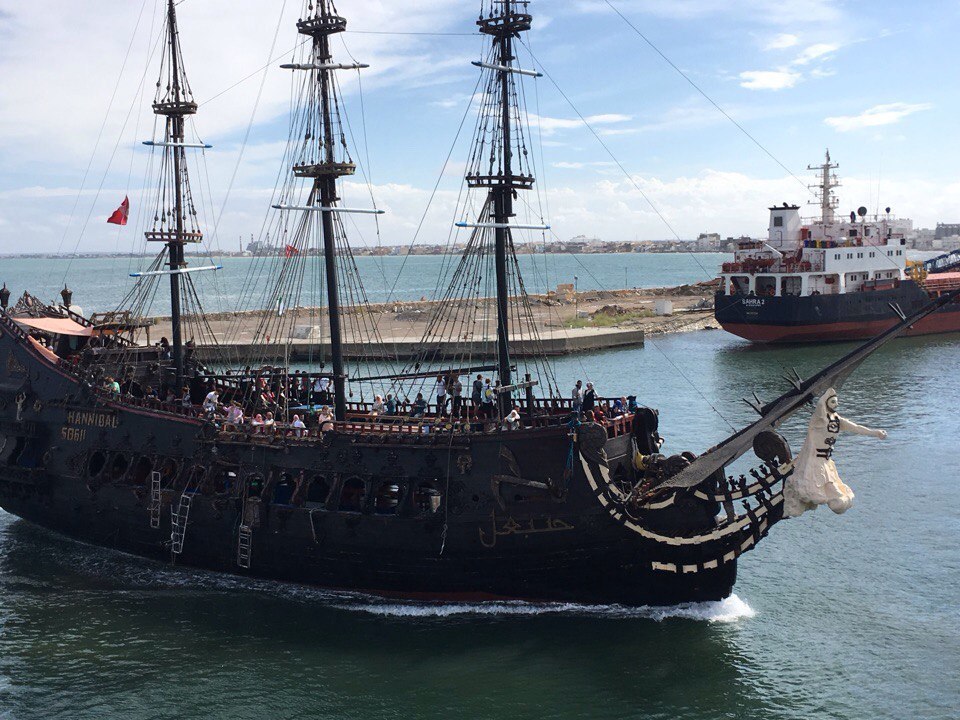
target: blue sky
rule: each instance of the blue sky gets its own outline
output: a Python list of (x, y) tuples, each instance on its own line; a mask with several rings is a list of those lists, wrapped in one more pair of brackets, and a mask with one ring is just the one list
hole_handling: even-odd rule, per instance
[[(651, 41), (802, 181), (810, 180), (806, 165), (819, 162), (827, 146), (841, 165), (841, 208), (887, 206), (925, 226), (960, 218), (956, 35), (960, 26), (960, 2), (948, 0), (915, 3), (818, 0), (740, 0), (726, 3), (701, 0), (611, 0)], [(629, 28), (602, 0), (535, 0), (530, 7), (537, 20), (528, 40), (538, 60), (590, 122), (632, 178), (625, 177), (548, 78), (528, 83), (529, 110), (537, 116), (534, 143), (543, 155), (540, 186), (557, 236), (590, 235), (612, 240), (669, 238), (673, 234), (636, 189), (640, 187), (682, 238), (709, 230), (733, 235), (762, 233), (768, 204), (810, 199), (802, 185), (742, 134)], [(152, 135), (149, 101), (157, 65), (147, 63), (161, 9), (156, 1), (57, 3), (60, 8), (0, 0), (0, 247), (0, 252), (126, 249), (139, 243), (134, 226), (118, 231), (103, 222), (128, 191), (137, 217), (149, 153), (135, 143)], [(339, 0), (353, 31), (465, 33), (439, 36), (348, 33), (343, 39), (353, 56), (374, 66), (364, 74), (362, 98), (352, 74), (343, 76), (347, 110), (358, 136), (365, 116), (374, 194), (388, 213), (381, 226), (384, 244), (409, 243), (474, 88), (482, 39), (474, 36), (477, 0)], [(299, 2), (276, 0), (184, 0), (179, 7), (188, 72), (202, 110), (195, 123), (202, 137), (215, 145), (201, 179), (208, 227), (219, 217), (218, 239), (225, 248), (259, 231), (268, 208), (285, 141), (290, 76), (275, 66), (223, 92), (267, 63), (277, 27), (276, 56), (295, 45)], [(467, 147), (461, 140), (420, 237), (427, 243), (445, 240)], [(223, 205), (262, 81), (263, 92), (227, 204)], [(355, 183), (344, 196), (362, 203), (366, 189)], [(369, 229), (357, 242), (375, 242)]]

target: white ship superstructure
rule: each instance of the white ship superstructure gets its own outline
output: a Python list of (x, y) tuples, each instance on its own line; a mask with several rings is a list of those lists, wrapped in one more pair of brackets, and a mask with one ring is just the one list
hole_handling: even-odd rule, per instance
[(851, 293), (864, 289), (879, 289), (905, 278), (906, 256), (906, 239), (913, 231), (913, 221), (893, 216), (888, 207), (885, 213), (869, 215), (865, 206), (847, 216), (837, 217), (837, 201), (834, 191), (839, 185), (828, 150), (824, 164), (810, 169), (819, 171), (820, 181), (816, 186), (820, 217), (805, 223), (801, 218), (799, 206), (786, 203), (771, 208), (767, 240), (744, 240), (738, 243), (734, 261), (723, 265), (723, 293), (728, 295), (769, 296), (801, 296)]

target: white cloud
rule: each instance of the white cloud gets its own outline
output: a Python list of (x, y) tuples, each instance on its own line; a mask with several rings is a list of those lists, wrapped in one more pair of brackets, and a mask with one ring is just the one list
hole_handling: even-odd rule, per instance
[[(557, 118), (541, 116), (531, 113), (529, 119), (531, 126), (539, 127), (544, 135), (550, 135), (562, 130), (584, 128), (584, 123), (578, 118)], [(630, 121), (632, 117), (628, 115), (612, 113), (598, 114), (586, 117), (587, 123), (592, 126), (616, 124)]]
[(801, 74), (787, 70), (773, 70), (771, 71), (749, 71), (741, 72), (739, 76), (741, 87), (752, 90), (779, 90), (794, 87), (801, 78)]
[(793, 64), (802, 66), (809, 64), (815, 60), (821, 59), (839, 49), (840, 45), (829, 43), (818, 43), (809, 46), (805, 49), (794, 59)]
[(768, 41), (768, 43), (764, 46), (764, 50), (768, 51), (785, 49), (793, 47), (799, 44), (799, 38), (797, 35), (786, 33), (782, 33), (776, 35)]
[[(634, 185), (639, 186), (682, 237), (691, 239), (701, 232), (716, 231), (724, 235), (763, 234), (767, 223), (767, 206), (787, 201), (802, 203), (807, 199), (802, 188), (790, 177), (753, 177), (740, 173), (709, 169), (695, 175), (664, 179), (644, 174), (633, 175), (633, 183), (619, 174), (600, 180), (585, 168), (562, 173), (563, 182), (550, 184), (547, 193), (551, 225), (559, 238), (569, 238), (583, 233), (609, 240), (666, 239), (672, 235)], [(8, 220), (9, 237), (30, 237), (30, 246), (0, 245), (0, 252), (55, 251), (65, 218), (63, 197), (76, 192), (59, 188), (47, 193), (36, 190), (19, 194), (0, 194), (0, 216)], [(884, 178), (882, 205), (893, 207), (901, 216), (912, 216), (918, 226), (932, 226), (938, 219), (949, 216), (960, 203), (960, 182), (941, 182), (904, 176)], [(419, 223), (432, 191), (402, 183), (384, 183), (373, 187), (378, 206), (388, 211), (380, 220), (380, 236), (384, 245), (408, 245)], [(219, 233), (221, 247), (232, 249), (258, 230), (270, 201), (270, 189), (252, 188), (236, 191)], [(445, 243), (455, 211), (457, 190), (443, 189), (435, 196), (418, 242)], [(118, 231), (105, 223), (101, 213), (89, 231), (84, 251), (127, 249), (139, 229), (131, 225)], [(843, 207), (855, 207), (876, 194), (876, 179), (844, 176)], [(376, 245), (377, 235), (372, 222), (360, 219), (348, 226), (353, 245)], [(344, 183), (344, 203), (365, 207), (369, 202), (368, 189), (362, 182)], [(122, 187), (104, 191), (112, 198), (123, 193)], [(132, 191), (133, 217), (137, 216), (136, 191)], [(525, 202), (536, 205), (535, 198), (524, 193)], [(524, 203), (518, 203), (518, 211), (525, 213)]]
[[(139, 121), (139, 140), (149, 136), (153, 122), (150, 107), (159, 60), (155, 50), (165, 3), (144, 2), (145, 10), (137, 28), (141, 2), (118, 3), (113, 0), (88, 0), (81, 4), (67, 3), (52, 13), (42, 4), (0, 0), (0, 73), (5, 87), (0, 95), (0, 161), (28, 160), (40, 163), (85, 165), (103, 122), (102, 155), (108, 154), (115, 142), (131, 144)], [(287, 114), (289, 105), (291, 75), (277, 67), (303, 39), (294, 26), (303, 3), (288, 1), (284, 17), (280, 18), (280, 4), (251, 0), (208, 0), (178, 7), (185, 63), (200, 110), (195, 123), (201, 132), (214, 142), (246, 128), (262, 76), (257, 71), (267, 63), (275, 29), (281, 25), (260, 101), (256, 120), (260, 124)], [(358, 60), (372, 65), (363, 76), (364, 91), (392, 84), (408, 86), (449, 80), (452, 70), (469, 74), (473, 48), (463, 47), (463, 55), (425, 37), (371, 35), (350, 33), (334, 41), (334, 54), (345, 58), (344, 43)], [(449, 29), (464, 16), (457, 0), (409, 0), (401, 4), (384, 0), (353, 0), (347, 12), (350, 30), (389, 28), (398, 33)], [(56, 47), (57, 62), (36, 62), (42, 47)], [(341, 74), (345, 94), (356, 92), (356, 74)], [(227, 87), (253, 73), (242, 85), (215, 98)], [(105, 113), (116, 83), (118, 92), (111, 113)], [(118, 80), (128, 45), (131, 49), (126, 68)]]
[(883, 104), (872, 107), (857, 115), (828, 117), (824, 120), (825, 124), (835, 129), (839, 132), (848, 132), (873, 127), (895, 124), (915, 113), (932, 109), (933, 105), (928, 103), (911, 104), (898, 102), (897, 103)]

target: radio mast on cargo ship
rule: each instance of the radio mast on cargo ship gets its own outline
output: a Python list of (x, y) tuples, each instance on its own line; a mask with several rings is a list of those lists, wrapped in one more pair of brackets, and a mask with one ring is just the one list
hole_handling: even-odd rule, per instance
[(824, 226), (834, 223), (835, 213), (838, 206), (838, 200), (832, 192), (840, 185), (838, 178), (831, 171), (839, 167), (839, 163), (831, 163), (829, 148), (826, 152), (825, 161), (822, 165), (816, 166), (808, 165), (808, 170), (820, 172), (821, 180), (819, 184), (809, 186), (815, 193), (821, 209), (821, 221)]

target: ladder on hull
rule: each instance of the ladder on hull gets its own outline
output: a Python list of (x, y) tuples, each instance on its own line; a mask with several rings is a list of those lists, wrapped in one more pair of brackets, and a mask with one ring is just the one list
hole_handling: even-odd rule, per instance
[(238, 566), (244, 569), (250, 569), (251, 564), (252, 546), (252, 528), (248, 525), (240, 525), (238, 536), (238, 543), (237, 562)]
[(159, 529), (160, 525), (161, 507), (161, 474), (155, 471), (151, 473), (151, 499), (149, 507), (150, 521), (150, 527), (153, 529)]
[(186, 530), (193, 496), (187, 492), (183, 492), (176, 510), (171, 505), (171, 551), (174, 555), (178, 555), (182, 553)]

